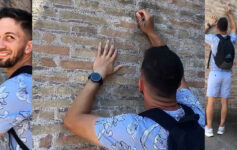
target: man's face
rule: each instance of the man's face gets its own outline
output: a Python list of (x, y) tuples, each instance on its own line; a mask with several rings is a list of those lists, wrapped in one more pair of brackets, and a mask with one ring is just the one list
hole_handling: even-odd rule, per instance
[(0, 20), (0, 67), (8, 68), (12, 67), (20, 61), (23, 57), (25, 48), (27, 43), (27, 39), (25, 34), (19, 23), (17, 23), (14, 19), (10, 18), (3, 18), (1, 19)]

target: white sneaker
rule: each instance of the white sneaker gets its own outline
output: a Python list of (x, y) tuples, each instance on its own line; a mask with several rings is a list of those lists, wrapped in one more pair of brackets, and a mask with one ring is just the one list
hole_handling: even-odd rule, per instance
[(205, 136), (209, 137), (213, 137), (214, 136), (213, 131), (213, 129), (211, 128), (207, 128), (209, 127), (205, 126)]
[(223, 127), (219, 126), (217, 133), (217, 134), (221, 135), (224, 134), (225, 129), (224, 125)]

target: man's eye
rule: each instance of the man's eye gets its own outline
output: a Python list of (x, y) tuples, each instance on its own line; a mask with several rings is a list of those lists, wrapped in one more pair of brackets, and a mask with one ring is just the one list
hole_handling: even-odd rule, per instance
[(6, 38), (9, 40), (11, 40), (16, 39), (12, 36), (7, 36)]

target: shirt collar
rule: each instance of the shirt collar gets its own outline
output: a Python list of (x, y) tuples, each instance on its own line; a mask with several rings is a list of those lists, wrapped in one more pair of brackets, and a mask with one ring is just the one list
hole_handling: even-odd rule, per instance
[(15, 71), (9, 78), (9, 79), (14, 77), (18, 75), (23, 73), (32, 74), (32, 66), (24, 66), (20, 68)]

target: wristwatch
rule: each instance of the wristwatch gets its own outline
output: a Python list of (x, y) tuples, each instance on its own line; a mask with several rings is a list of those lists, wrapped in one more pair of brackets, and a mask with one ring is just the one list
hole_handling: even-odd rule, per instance
[(211, 23), (207, 23), (208, 28), (209, 28), (213, 27), (209, 24)]
[(95, 72), (91, 73), (88, 77), (88, 80), (89, 78), (92, 82), (96, 83), (100, 83), (98, 84), (101, 85), (103, 84), (103, 80), (101, 75), (99, 73)]

